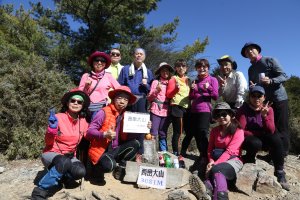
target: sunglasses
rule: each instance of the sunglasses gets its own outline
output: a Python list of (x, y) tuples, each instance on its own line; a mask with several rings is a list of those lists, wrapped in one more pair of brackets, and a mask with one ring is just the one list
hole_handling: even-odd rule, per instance
[(221, 117), (225, 118), (228, 114), (226, 111), (223, 111), (216, 113), (214, 118), (217, 119)]
[(74, 99), (70, 99), (70, 101), (68, 102), (73, 103), (77, 102), (77, 104), (82, 105), (83, 103), (83, 101), (82, 100)]
[(106, 59), (102, 58), (98, 58), (94, 59), (94, 62), (96, 62), (99, 63), (97, 62), (106, 63), (107, 62)]
[(119, 57), (120, 55), (120, 53), (117, 53), (113, 52), (112, 51), (111, 56)]
[(251, 94), (250, 97), (255, 98), (260, 98), (264, 96), (261, 94)]

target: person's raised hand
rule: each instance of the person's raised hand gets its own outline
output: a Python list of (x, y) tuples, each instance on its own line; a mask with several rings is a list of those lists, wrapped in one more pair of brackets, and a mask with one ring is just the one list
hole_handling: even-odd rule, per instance
[(115, 128), (116, 127), (112, 126), (104, 133), (104, 137), (110, 140), (112, 140), (116, 138), (116, 135)]
[(207, 89), (208, 89), (209, 85), (210, 86), (209, 82), (207, 82), (204, 84), (204, 88)]
[(271, 83), (271, 79), (270, 78), (266, 76), (267, 77), (262, 78), (260, 81), (261, 83), (265, 85), (269, 85)]
[(52, 108), (49, 110), (50, 114), (48, 120), (48, 124), (50, 128), (55, 129), (58, 127), (58, 120), (56, 116), (55, 115), (55, 108)]
[(192, 82), (191, 89), (195, 89), (196, 87), (196, 85), (195, 80)]
[(226, 80), (224, 77), (224, 79), (220, 76), (218, 75), (219, 84), (223, 87), (226, 85)]
[(180, 89), (180, 85), (177, 79), (175, 79), (175, 84), (176, 88)]
[(159, 81), (156, 87), (156, 91), (159, 92), (162, 90), (160, 82)]
[(270, 104), (269, 100), (265, 105), (262, 106), (261, 111), (261, 115), (264, 117), (266, 117), (268, 113), (270, 106), (271, 108), (272, 102)]

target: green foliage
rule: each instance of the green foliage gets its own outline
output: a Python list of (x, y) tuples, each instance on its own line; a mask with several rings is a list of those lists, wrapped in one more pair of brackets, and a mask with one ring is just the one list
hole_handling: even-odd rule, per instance
[(300, 152), (300, 124), (299, 126), (300, 118), (300, 106), (299, 108), (300, 102), (299, 98), (300, 94), (300, 86), (299, 88), (300, 82), (300, 78), (295, 76), (291, 76), (290, 78), (285, 84), (286, 89), (288, 94), (289, 102), (289, 128), (291, 139), (291, 151), (299, 154)]
[[(92, 1), (88, 0), (77, 1), (71, 0), (67, 0), (61, 1), (55, 0), (56, 6), (56, 10), (44, 9), (41, 3), (31, 4), (37, 23), (46, 30), (48, 35), (55, 35), (59, 47), (55, 52), (55, 58), (52, 62), (57, 62), (59, 69), (65, 69), (70, 76), (77, 82), (82, 72), (89, 69), (86, 63), (87, 58), (94, 50), (107, 51), (114, 45), (119, 45), (122, 53), (122, 64), (128, 64), (132, 62), (132, 50), (137, 47), (142, 47), (146, 50), (147, 54), (146, 64), (151, 68), (157, 67), (160, 62), (165, 61), (172, 63), (178, 58), (182, 58), (193, 61), (194, 56), (204, 51), (205, 47), (208, 43), (208, 37), (202, 43), (198, 38), (193, 45), (188, 45), (181, 51), (173, 52), (173, 44), (177, 36), (176, 29), (179, 23), (179, 19), (175, 18), (173, 22), (167, 23), (159, 27), (151, 27), (147, 29), (144, 23), (145, 15), (157, 8), (157, 3), (161, 0), (152, 0), (148, 1), (138, 0), (129, 0), (125, 1), (113, 0), (96, 0)], [(70, 23), (70, 17), (76, 24), (77, 28), (71, 28)], [(64, 51), (59, 51), (59, 49), (64, 49)]]
[(48, 46), (46, 45), (48, 38), (36, 29), (36, 24), (29, 16), (25, 21), (23, 17), (27, 13), (23, 13), (14, 17), (6, 10), (0, 7), (0, 19), (1, 23), (0, 28), (0, 102), (0, 150), (6, 154), (9, 159), (20, 158), (37, 157), (40, 153), (43, 146), (43, 141), (49, 107), (55, 106), (59, 109), (60, 99), (65, 92), (74, 86), (68, 76), (54, 69), (50, 70), (47, 67), (43, 57), (37, 55), (37, 52), (47, 52)]
[[(12, 6), (6, 5), (0, 6), (0, 120), (0, 150), (6, 154), (9, 159), (36, 157), (40, 154), (40, 150), (44, 146), (43, 140), (49, 108), (55, 106), (58, 110), (60, 106), (60, 99), (65, 92), (74, 87), (73, 81), (78, 81), (83, 71), (89, 69), (86, 63), (88, 56), (95, 50), (106, 51), (116, 44), (120, 46), (124, 64), (132, 62), (132, 50), (137, 47), (143, 47), (147, 53), (146, 65), (152, 68), (156, 68), (160, 62), (166, 61), (173, 64), (176, 59), (183, 58), (192, 62), (195, 55), (203, 52), (208, 42), (207, 37), (202, 43), (198, 38), (193, 45), (188, 45), (181, 51), (174, 51), (174, 42), (177, 36), (176, 29), (179, 23), (178, 18), (159, 27), (146, 28), (144, 23), (145, 15), (157, 8), (157, 3), (161, 0), (152, 0), (148, 1), (138, 0), (119, 1), (115, 0), (84, 0), (80, 1), (70, 0), (59, 1), (55, 0), (56, 6), (55, 10), (43, 8), (42, 3), (32, 4), (32, 10), (26, 12), (22, 7), (15, 12)], [(72, 20), (77, 23), (78, 27), (71, 27), (70, 22)]]

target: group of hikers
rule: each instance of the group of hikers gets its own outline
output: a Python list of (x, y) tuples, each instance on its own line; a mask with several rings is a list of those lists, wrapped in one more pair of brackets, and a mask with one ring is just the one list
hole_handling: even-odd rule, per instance
[[(113, 172), (113, 176), (118, 180), (122, 180), (125, 174), (126, 161), (135, 161), (141, 164), (144, 151), (144, 134), (123, 132), (125, 111), (144, 113), (150, 113), (150, 120), (147, 125), (153, 138), (158, 140), (159, 151), (168, 151), (167, 137), (170, 124), (172, 124), (173, 131), (171, 140), (172, 152), (180, 161), (187, 156), (187, 148), (194, 137), (200, 154), (198, 160), (205, 165), (204, 176), (193, 173), (189, 179), (190, 188), (198, 199), (228, 199), (228, 189), (227, 184), (235, 182), (238, 173), (242, 168), (244, 163), (255, 163), (257, 151), (264, 150), (269, 150), (269, 156), (274, 166), (274, 174), (283, 188), (289, 191), (289, 185), (286, 181), (284, 167), (284, 158), (288, 155), (289, 144), (288, 121), (288, 104), (287, 95), (283, 84), (288, 78), (275, 58), (261, 56), (261, 47), (257, 44), (248, 41), (243, 47), (241, 51), (242, 56), (250, 60), (251, 65), (248, 70), (249, 85), (243, 74), (237, 70), (237, 64), (231, 56), (226, 55), (216, 60), (220, 66), (219, 76), (214, 77), (209, 74), (210, 65), (207, 59), (198, 59), (195, 63), (195, 68), (198, 74), (195, 80), (191, 80), (187, 75), (188, 65), (184, 59), (177, 59), (173, 66), (165, 62), (160, 63), (154, 73), (145, 66), (146, 51), (141, 48), (135, 48), (133, 55), (133, 62), (127, 66), (120, 65), (121, 53), (118, 48), (111, 49), (110, 54), (97, 51), (91, 54), (88, 59), (88, 64), (91, 68), (91, 72), (83, 74), (78, 88), (74, 88), (65, 94), (61, 100), (62, 108), (58, 114), (51, 110), (45, 137), (45, 146), (41, 158), (47, 172), (40, 180), (32, 193), (32, 199), (47, 199), (52, 188), (62, 184), (68, 185), (84, 177), (91, 181), (101, 185), (105, 184), (104, 173)], [(79, 146), (87, 142), (88, 159), (91, 164), (91, 173), (87, 178), (87, 160), (80, 156)], [(215, 126), (209, 131), (212, 122), (218, 122)], [(185, 135), (180, 145), (180, 138), (184, 131)], [(249, 86), (249, 96), (245, 95)], [(216, 101), (214, 108), (211, 104)], [(243, 149), (247, 153), (242, 155)]]

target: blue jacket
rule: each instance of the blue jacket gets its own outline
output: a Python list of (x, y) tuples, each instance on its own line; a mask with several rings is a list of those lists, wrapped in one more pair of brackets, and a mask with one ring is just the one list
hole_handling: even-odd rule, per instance
[(147, 81), (147, 85), (142, 85), (143, 74), (142, 69), (135, 70), (135, 75), (133, 76), (129, 76), (129, 69), (130, 65), (128, 65), (123, 67), (118, 78), (118, 82), (122, 85), (128, 86), (131, 90), (131, 92), (135, 95), (140, 95), (145, 96), (149, 93), (151, 84), (153, 80), (153, 76), (152, 72), (148, 69), (147, 70), (148, 77)]

